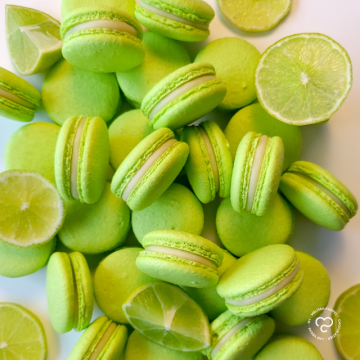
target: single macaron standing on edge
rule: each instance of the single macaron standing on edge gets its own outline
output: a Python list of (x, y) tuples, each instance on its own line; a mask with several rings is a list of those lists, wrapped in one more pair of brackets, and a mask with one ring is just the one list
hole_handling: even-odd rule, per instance
[(212, 339), (211, 346), (203, 352), (209, 360), (225, 360), (250, 359), (265, 345), (272, 335), (275, 329), (275, 324), (274, 320), (265, 314), (253, 317), (246, 318), (237, 316), (227, 310), (211, 323), (210, 327)]
[(60, 252), (56, 252), (50, 258), (47, 268), (46, 286), (48, 307), (50, 320), (55, 330), (59, 333), (66, 333), (73, 329), (80, 331), (86, 328), (90, 323), (94, 305), (93, 286), (89, 268), (85, 258), (80, 252), (74, 252), (69, 254)]
[(293, 248), (285, 244), (275, 244), (266, 246), (248, 254), (242, 257), (223, 274), (217, 286), (217, 290), (220, 296), (225, 299), (225, 303), (228, 308), (233, 314), (244, 317), (250, 317), (266, 313), (273, 309), (296, 292), (299, 288), (303, 280), (303, 271), (301, 268), (300, 263)]
[(192, 126), (184, 128), (181, 135), (181, 140), (185, 142), (189, 145), (189, 156), (185, 166), (186, 173), (190, 183), (196, 195), (202, 203), (208, 203), (214, 199), (217, 193), (223, 198), (230, 196), (230, 190), (233, 162), (228, 142), (218, 125), (212, 121), (205, 121), (196, 126)]
[(121, 164), (114, 175), (111, 185), (111, 189), (115, 196), (123, 199), (132, 210), (142, 210), (149, 206), (163, 194), (175, 179), (185, 164), (189, 153), (188, 144), (175, 140), (175, 135), (170, 129), (164, 128), (151, 133), (135, 147)]
[(303, 161), (297, 161), (291, 165), (287, 172), (281, 177), (280, 186), (280, 190), (293, 206), (313, 222), (330, 230), (338, 231), (342, 230), (352, 217), (356, 214), (358, 207), (357, 200), (347, 187), (329, 172), (319, 166), (309, 162)]
[(140, 0), (136, 7), (135, 16), (139, 22), (151, 31), (170, 38), (182, 41), (191, 42), (197, 42), (205, 40), (210, 35), (209, 24), (215, 16), (214, 10), (205, 1), (199, 0), (189, 0), (185, 1), (179, 0)]
[(0, 116), (13, 120), (25, 122), (32, 121), (35, 115), (36, 108), (40, 106), (41, 100), (41, 95), (36, 88), (26, 81), (13, 73), (5, 69), (0, 67)]
[(75, 116), (68, 119), (61, 128), (57, 142), (55, 154), (55, 179), (59, 192), (64, 199), (69, 200), (78, 200), (90, 204), (97, 202), (101, 196), (105, 187), (109, 162), (110, 148), (108, 130), (104, 121), (99, 117), (91, 117)]
[(209, 240), (196, 235), (174, 230), (159, 230), (146, 234), (142, 241), (142, 245), (146, 249), (140, 253), (136, 260), (137, 267), (143, 272), (155, 278), (179, 285), (199, 288), (213, 286), (219, 281), (218, 268), (221, 266), (223, 257), (223, 250)]
[(284, 151), (283, 143), (280, 137), (270, 137), (250, 131), (241, 141), (238, 147), (234, 163), (231, 184), (231, 193), (230, 195), (231, 203), (235, 211), (239, 212), (244, 211), (248, 211), (258, 216), (262, 216), (273, 201), (278, 189), (283, 165)]
[(144, 115), (148, 117), (154, 129), (168, 127), (174, 130), (180, 129), (205, 115), (217, 107), (225, 97), (226, 93), (226, 88), (222, 81), (217, 78), (215, 70), (213, 66), (207, 63), (198, 63), (196, 64), (190, 64), (175, 71), (163, 79), (153, 87), (145, 97), (141, 105)]

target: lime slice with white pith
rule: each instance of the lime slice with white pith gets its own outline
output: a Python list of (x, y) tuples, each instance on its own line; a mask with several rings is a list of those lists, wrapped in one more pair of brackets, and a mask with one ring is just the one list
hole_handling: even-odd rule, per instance
[(287, 37), (279, 41), (267, 49), (262, 56), (256, 70), (255, 83), (259, 101), (264, 109), (271, 115), (283, 122), (299, 126), (322, 122), (330, 118), (340, 107), (346, 98), (352, 86), (352, 65), (346, 50), (329, 37), (321, 34), (310, 34), (299, 34)]

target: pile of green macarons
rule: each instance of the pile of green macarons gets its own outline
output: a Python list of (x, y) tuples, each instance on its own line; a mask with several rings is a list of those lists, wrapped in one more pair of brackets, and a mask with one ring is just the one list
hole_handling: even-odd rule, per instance
[[(63, 58), (47, 71), (41, 93), (17, 75), (0, 68), (0, 116), (25, 122), (32, 121), (41, 102), (53, 123), (36, 122), (23, 126), (12, 135), (6, 146), (5, 159), (6, 169), (36, 172), (55, 185), (63, 201), (66, 213), (65, 221), (52, 241), (36, 247), (22, 248), (0, 241), (0, 275), (10, 277), (25, 276), (47, 266), (47, 292), (49, 317), (57, 333), (86, 330), (69, 356), (71, 360), (99, 359), (150, 360), (154, 359), (199, 360), (204, 356), (211, 360), (257, 359), (322, 360), (321, 355), (313, 345), (301, 338), (289, 335), (274, 337), (275, 320), (291, 326), (305, 324), (320, 313), (313, 311), (326, 306), (330, 295), (330, 281), (327, 271), (317, 259), (286, 244), (294, 229), (294, 208), (317, 225), (333, 231), (342, 230), (357, 211), (357, 201), (349, 190), (333, 175), (316, 164), (299, 160), (302, 141), (300, 128), (280, 121), (268, 114), (256, 100), (255, 69), (262, 55), (247, 41), (235, 37), (219, 39), (209, 43), (199, 52), (192, 63), (182, 42), (201, 42), (209, 37), (209, 25), (216, 14), (208, 4), (200, 0), (140, 0), (135, 8), (132, 1), (110, 0), (63, 0), (61, 29)], [(207, 343), (195, 351), (179, 351), (150, 330), (154, 327), (173, 329), (174, 324), (154, 324), (149, 320), (147, 332), (138, 324), (146, 318), (132, 318), (128, 309), (132, 300), (148, 286), (159, 282), (175, 285), (200, 308), (206, 319)], [(105, 315), (91, 322), (95, 302)], [(168, 309), (178, 306), (169, 300)], [(215, 111), (216, 122), (210, 117)]]

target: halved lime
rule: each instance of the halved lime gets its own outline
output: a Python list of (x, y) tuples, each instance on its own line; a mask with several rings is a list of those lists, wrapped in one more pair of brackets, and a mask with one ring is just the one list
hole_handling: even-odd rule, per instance
[(276, 26), (289, 12), (292, 4), (292, 0), (256, 0), (258, 1), (250, 0), (217, 0), (218, 5), (221, 12), (233, 25), (244, 31), (251, 32), (260, 32), (269, 30)]
[(271, 115), (279, 120), (289, 124), (300, 126), (322, 122), (330, 118), (340, 107), (350, 91), (352, 84), (352, 65), (346, 50), (333, 40), (325, 35), (308, 33), (289, 36), (279, 41), (267, 49), (262, 56), (256, 70), (255, 83), (259, 101), (264, 109)]
[(43, 360), (46, 358), (47, 350), (47, 346), (45, 334), (43, 326), (37, 317), (32, 313), (30, 311), (19, 305), (10, 303), (0, 303), (0, 359), (9, 360), (17, 360), (21, 359), (32, 360)]
[(202, 309), (184, 292), (176, 286), (161, 282), (149, 284), (139, 288), (132, 294), (123, 306), (124, 313), (132, 326), (144, 335), (153, 341), (169, 348), (182, 351), (199, 351), (209, 346), (210, 342), (210, 333), (208, 320)]
[(60, 23), (47, 14), (34, 9), (13, 5), (6, 5), (6, 16), (5, 14), (7, 42), (11, 58), (17, 71), (22, 75), (30, 75), (36, 73), (42, 72), (50, 67), (61, 58), (62, 41), (60, 34)]
[(19, 247), (25, 247), (43, 244), (51, 240), (60, 229), (64, 221), (65, 213), (63, 203), (57, 190), (50, 182), (37, 173), (15, 170), (10, 170), (0, 174), (0, 240)]
[(346, 360), (360, 360), (360, 311), (359, 313), (360, 305), (360, 284), (358, 284), (345, 291), (338, 299), (337, 299), (334, 310), (338, 315), (332, 314), (333, 322), (332, 331), (334, 336), (337, 331), (339, 331), (338, 333), (334, 338), (335, 345), (342, 357)]

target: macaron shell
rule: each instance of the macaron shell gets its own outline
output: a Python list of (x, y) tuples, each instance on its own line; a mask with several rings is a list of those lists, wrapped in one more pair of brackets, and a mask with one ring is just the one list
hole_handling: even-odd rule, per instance
[(28, 122), (32, 121), (35, 115), (35, 111), (24, 107), (2, 97), (0, 97), (0, 116), (12, 120), (24, 122)]

